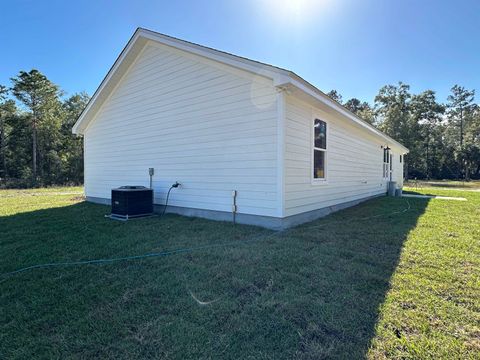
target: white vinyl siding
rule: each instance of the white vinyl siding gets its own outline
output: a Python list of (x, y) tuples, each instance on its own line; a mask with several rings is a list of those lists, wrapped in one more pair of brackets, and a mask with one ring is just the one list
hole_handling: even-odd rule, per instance
[(100, 110), (85, 132), (85, 194), (91, 197), (110, 198), (110, 190), (121, 185), (149, 185), (148, 168), (155, 168), (153, 183), (156, 204), (163, 204), (167, 190), (172, 183), (178, 181), (183, 185), (172, 192), (169, 203), (174, 206), (231, 212), (232, 190), (238, 190), (237, 203), (239, 213), (273, 216), (279, 216), (277, 187), (277, 96), (272, 81), (257, 75), (163, 45), (149, 43), (140, 54)]
[[(308, 104), (291, 96), (286, 96), (285, 167), (285, 215), (287, 216), (326, 207), (345, 202), (356, 200), (386, 192), (386, 181), (382, 175), (383, 157), (382, 141), (371, 135), (366, 131), (353, 126), (349, 122), (319, 108), (314, 108)], [(312, 144), (312, 124), (315, 118), (326, 120), (328, 132), (327, 138), (328, 148), (327, 155), (328, 181), (320, 186), (311, 181), (312, 177), (313, 165), (311, 160)]]

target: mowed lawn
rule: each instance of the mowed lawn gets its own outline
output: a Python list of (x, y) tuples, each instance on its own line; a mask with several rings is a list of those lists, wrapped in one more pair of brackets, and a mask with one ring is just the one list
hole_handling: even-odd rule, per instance
[(329, 358), (350, 359), (472, 359), (480, 357), (480, 192), (430, 189), (416, 191), (468, 198), (467, 202), (381, 197), (294, 229), (279, 233), (259, 228), (170, 215), (123, 222), (106, 219), (109, 207), (84, 202), (77, 188), (59, 188), (47, 190), (0, 191), (0, 274), (37, 264), (120, 257), (183, 249), (170, 255), (107, 263), (38, 268), (11, 275), (0, 275), (0, 359), (104, 358), (215, 359), (315, 359)]
[(426, 188), (451, 189), (458, 190), (473, 190), (480, 191), (480, 180), (464, 181), (442, 180), (433, 180), (427, 181), (421, 180), (415, 181), (417, 180), (412, 180), (404, 185), (413, 189)]

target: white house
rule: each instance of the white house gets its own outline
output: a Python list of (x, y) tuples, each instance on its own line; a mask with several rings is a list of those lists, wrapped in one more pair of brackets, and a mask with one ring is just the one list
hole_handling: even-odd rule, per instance
[(154, 201), (160, 207), (165, 204), (166, 194), (172, 183), (177, 181), (182, 184), (170, 194), (168, 212), (225, 220), (232, 220), (234, 193), (236, 205), (236, 220), (241, 223), (255, 224), (273, 228), (282, 228), (312, 220), (333, 211), (386, 193), (388, 180), (394, 180), (400, 188), (403, 180), (402, 158), (408, 149), (350, 112), (293, 72), (167, 36), (144, 29), (137, 29), (74, 126), (73, 133), (84, 136), (85, 156), (85, 193), (88, 201), (109, 203), (111, 189), (124, 185), (149, 185), (149, 168), (156, 169), (153, 177)]

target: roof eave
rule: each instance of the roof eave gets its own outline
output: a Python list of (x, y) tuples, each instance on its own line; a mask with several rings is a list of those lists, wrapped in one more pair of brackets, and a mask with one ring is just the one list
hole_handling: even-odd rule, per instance
[[(105, 94), (106, 86), (111, 83), (111, 79), (115, 76), (120, 78), (124, 75), (117, 72), (124, 65), (129, 66), (125, 62), (129, 54), (134, 55), (131, 57), (136, 57), (136, 54), (132, 54), (132, 49), (137, 45), (137, 50), (145, 44), (138, 43), (142, 30), (138, 27), (113, 64), (89, 101), (72, 128), (72, 133), (78, 135), (83, 135), (84, 131), (93, 117), (92, 111), (97, 103), (100, 97), (106, 98), (110, 94)], [(116, 85), (112, 84), (112, 89)], [(127, 60), (130, 60), (134, 61), (131, 58)]]
[[(210, 48), (158, 33), (142, 28), (137, 28), (127, 44), (122, 51), (81, 114), (72, 129), (73, 134), (82, 135), (84, 131), (93, 117), (92, 112), (94, 106), (105, 91), (107, 86), (111, 81), (112, 77), (116, 75), (118, 71), (131, 51), (140, 41), (144, 42), (141, 47), (149, 40), (159, 42), (164, 45), (168, 46), (191, 53), (241, 69), (255, 74), (259, 74), (265, 77), (270, 78), (277, 83), (284, 80), (279, 80), (288, 75), (289, 71), (269, 65)], [(124, 74), (119, 74), (120, 79)]]
[(288, 81), (285, 77), (283, 83), (274, 84), (278, 87), (281, 87), (291, 85), (314, 98), (330, 108), (341, 114), (363, 128), (386, 141), (386, 145), (393, 145), (401, 149), (404, 154), (408, 154), (409, 149), (364, 120), (359, 117), (337, 102), (332, 99), (317, 88), (293, 72), (289, 72)]
[[(296, 74), (291, 71), (224, 52), (165, 35), (142, 28), (137, 28), (127, 44), (122, 51), (81, 114), (72, 129), (73, 134), (83, 134), (88, 125), (105, 100), (113, 90), (148, 40), (154, 41), (207, 58), (272, 79), (274, 86), (280, 87), (290, 84), (316, 99), (372, 133), (384, 139), (387, 143), (400, 148), (404, 153), (408, 153), (408, 149), (404, 146), (354, 114), (340, 104), (330, 98), (317, 88)], [(113, 77), (116, 81), (112, 82)]]

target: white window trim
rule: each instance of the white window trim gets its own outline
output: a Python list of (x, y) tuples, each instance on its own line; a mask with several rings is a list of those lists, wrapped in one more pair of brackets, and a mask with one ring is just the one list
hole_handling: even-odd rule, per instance
[[(311, 150), (310, 170), (311, 184), (314, 185), (324, 185), (328, 184), (328, 169), (329, 159), (328, 161), (329, 153), (330, 127), (330, 123), (326, 119), (319, 115), (318, 116), (314, 115), (311, 119), (311, 126), (310, 124), (311, 132), (311, 140), (310, 138), (311, 146), (310, 144)], [(315, 120), (319, 120), (326, 123), (326, 149), (315, 148)], [(315, 149), (325, 152), (325, 159), (324, 157), (325, 165), (325, 178), (314, 178), (314, 155)]]
[(387, 146), (385, 144), (382, 148), (383, 157), (382, 168), (382, 178), (385, 182), (386, 181), (390, 180), (391, 176), (391, 174), (393, 174), (392, 158), (391, 157), (393, 154), (392, 149), (388, 150), (386, 156), (387, 162), (385, 162), (385, 149)]

